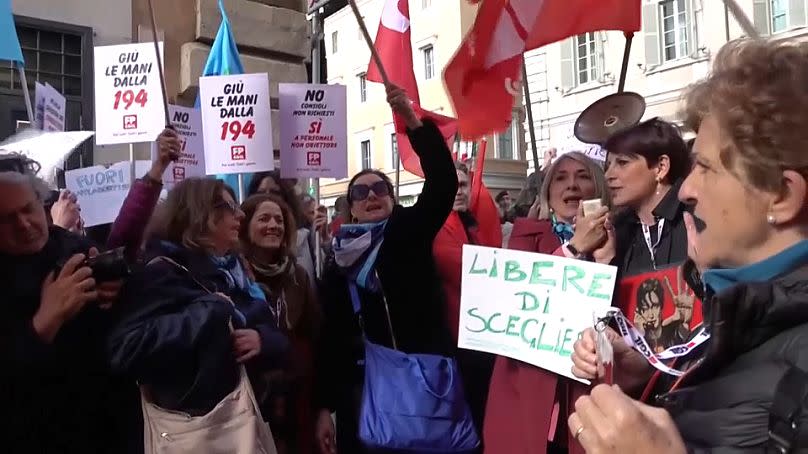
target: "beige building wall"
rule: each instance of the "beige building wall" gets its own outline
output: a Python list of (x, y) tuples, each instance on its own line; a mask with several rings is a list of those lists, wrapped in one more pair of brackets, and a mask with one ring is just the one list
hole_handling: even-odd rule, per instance
[[(642, 0), (643, 20), (642, 29), (633, 39), (625, 89), (641, 94), (647, 102), (645, 118), (660, 117), (680, 123), (680, 100), (687, 86), (707, 75), (711, 60), (727, 40), (740, 37), (744, 34), (731, 15), (727, 18), (723, 1), (717, 0)], [(561, 147), (571, 143), (573, 125), (579, 114), (594, 101), (617, 91), (625, 40), (621, 32), (602, 32), (594, 34), (594, 44), (588, 45), (595, 52), (582, 55), (576, 37), (526, 53), (534, 116), (534, 125), (540, 149), (551, 147)], [(777, 36), (806, 36), (808, 1), (739, 0), (740, 5), (765, 35), (773, 28)], [(677, 50), (665, 54), (665, 36), (666, 24), (668, 29), (677, 28), (685, 33), (676, 35)], [(580, 73), (588, 73), (588, 80), (582, 83)], [(588, 63), (594, 72), (586, 71)]]
[[(324, 31), (329, 84), (346, 84), (348, 104), (348, 174), (353, 175), (362, 169), (362, 141), (369, 141), (371, 149), (371, 167), (382, 169), (394, 179), (393, 143), (391, 137), (394, 132), (392, 115), (386, 100), (383, 84), (366, 82), (366, 99), (362, 100), (362, 83), (359, 76), (366, 72), (371, 54), (362, 36), (355, 18), (350, 8), (344, 8), (325, 19)], [(414, 68), (422, 107), (446, 115), (454, 114), (443, 85), (442, 72), (471, 26), (476, 15), (476, 8), (466, 0), (409, 0)], [(504, 176), (506, 184), (517, 186), (507, 178), (515, 174), (520, 181), (524, 174), (524, 144), (519, 140), (515, 140), (513, 155), (518, 161), (499, 164), (486, 161), (487, 174)], [(377, 31), (384, 0), (358, 0), (357, 4), (373, 39)], [(402, 170), (400, 192), (403, 203), (410, 204), (421, 191), (422, 179)], [(347, 180), (325, 180), (321, 181), (321, 194), (326, 205), (332, 205), (335, 198), (347, 191)], [(424, 48), (432, 48), (432, 70), (430, 79), (426, 77)], [(488, 157), (496, 161), (495, 145), (489, 147)], [(514, 139), (522, 139), (521, 123), (517, 122), (518, 132), (513, 135)], [(461, 155), (467, 150), (465, 143), (461, 148)]]

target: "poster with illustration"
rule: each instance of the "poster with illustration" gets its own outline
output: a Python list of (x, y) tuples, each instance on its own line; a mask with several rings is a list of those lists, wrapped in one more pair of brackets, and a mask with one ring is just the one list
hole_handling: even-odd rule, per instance
[(625, 315), (644, 336), (649, 345), (657, 353), (675, 345), (686, 343), (693, 329), (702, 323), (702, 304), (684, 280), (681, 265), (675, 265), (667, 268), (622, 278), (618, 286), (618, 300)]

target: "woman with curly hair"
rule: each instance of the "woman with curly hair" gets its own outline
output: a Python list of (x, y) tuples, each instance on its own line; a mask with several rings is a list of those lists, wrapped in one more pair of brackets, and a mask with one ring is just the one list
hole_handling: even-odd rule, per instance
[[(650, 406), (630, 399), (618, 386), (600, 385), (576, 402), (576, 413), (569, 418), (570, 430), (588, 452), (609, 453), (805, 452), (808, 447), (808, 275), (808, 112), (808, 43), (789, 40), (740, 40), (729, 43), (718, 53), (710, 77), (692, 87), (686, 99), (687, 123), (698, 132), (693, 149), (695, 166), (680, 187), (679, 199), (693, 208), (692, 214), (685, 214), (689, 256), (700, 273), (689, 273), (689, 282), (703, 300), (705, 328), (694, 336), (707, 340), (693, 346), (673, 364), (685, 375), (657, 374), (644, 392)], [(639, 352), (627, 348), (621, 337), (612, 334), (615, 358), (614, 371), (622, 370), (647, 381), (653, 370)], [(582, 378), (598, 380), (592, 330), (587, 330), (575, 345), (573, 373)]]

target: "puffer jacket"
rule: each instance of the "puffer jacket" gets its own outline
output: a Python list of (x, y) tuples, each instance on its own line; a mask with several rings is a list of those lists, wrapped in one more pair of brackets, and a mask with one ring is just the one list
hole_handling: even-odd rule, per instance
[[(808, 447), (808, 401), (804, 398), (808, 390), (808, 280), (808, 265), (803, 265), (783, 276), (766, 282), (740, 284), (713, 295), (706, 295), (708, 303), (703, 306), (711, 339), (701, 350), (691, 353), (695, 364), (674, 386), (674, 391), (651, 393), (651, 402), (664, 406), (671, 413), (690, 453), (764, 453), (769, 442), (770, 411), (783, 377), (790, 372), (798, 374), (796, 395), (802, 395), (802, 402), (789, 396), (786, 400), (802, 411), (794, 420), (795, 430), (787, 435), (794, 438), (791, 450), (781, 452), (805, 452)], [(688, 281), (693, 288), (701, 288), (701, 283), (693, 282), (697, 275), (690, 275)], [(655, 392), (666, 387), (664, 377), (655, 386)], [(791, 427), (790, 421), (784, 425)]]
[[(234, 389), (239, 379), (239, 372), (233, 352), (233, 344), (228, 322), (232, 321), (234, 329), (247, 328), (257, 330), (261, 337), (261, 354), (247, 363), (248, 371), (263, 371), (277, 366), (288, 350), (288, 340), (277, 328), (272, 312), (265, 301), (253, 299), (247, 292), (231, 286), (225, 275), (204, 252), (172, 247), (159, 241), (150, 243), (146, 255), (147, 262), (156, 256), (166, 256), (187, 269), (187, 271), (166, 261), (155, 262), (134, 273), (122, 291), (120, 304), (122, 315), (110, 335), (108, 347), (113, 369), (129, 376), (147, 386), (154, 401), (163, 408), (186, 412), (194, 415), (205, 414)], [(209, 292), (221, 292), (232, 300), (232, 304), (222, 297)]]

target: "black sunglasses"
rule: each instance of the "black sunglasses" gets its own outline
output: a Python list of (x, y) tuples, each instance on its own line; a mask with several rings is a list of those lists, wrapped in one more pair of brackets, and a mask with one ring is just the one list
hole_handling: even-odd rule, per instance
[(351, 201), (362, 201), (368, 198), (370, 191), (372, 191), (378, 197), (384, 197), (390, 195), (389, 187), (385, 181), (380, 180), (370, 185), (362, 184), (355, 184), (351, 187), (350, 194)]

